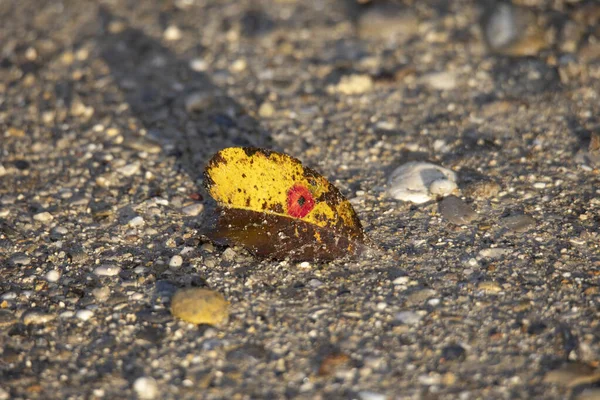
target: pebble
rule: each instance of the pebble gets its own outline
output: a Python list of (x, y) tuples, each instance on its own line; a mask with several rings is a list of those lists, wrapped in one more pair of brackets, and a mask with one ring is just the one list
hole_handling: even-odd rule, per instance
[(128, 177), (130, 177), (139, 173), (141, 168), (139, 164), (135, 163), (131, 163), (133, 164), (128, 164), (117, 169), (117, 172), (122, 175)]
[(182, 256), (178, 255), (174, 255), (170, 260), (169, 263), (169, 267), (173, 268), (177, 268), (182, 266), (183, 262), (183, 260)]
[(410, 277), (408, 276), (399, 276), (392, 281), (393, 285), (405, 285), (410, 281)]
[(489, 50), (496, 53), (513, 56), (533, 56), (537, 54), (544, 48), (548, 46), (544, 33), (537, 25), (534, 15), (526, 9), (514, 5), (510, 2), (498, 1), (488, 2), (488, 6), (484, 11), (480, 20), (484, 39)]
[(36, 324), (44, 324), (51, 321), (57, 317), (55, 315), (36, 310), (30, 310), (25, 312), (22, 318), (25, 325)]
[[(457, 177), (455, 172), (437, 165), (425, 162), (408, 162), (392, 172), (388, 181), (388, 194), (395, 199), (420, 204), (434, 199), (434, 194), (430, 190), (431, 185), (435, 182), (435, 188), (439, 191), (435, 195), (447, 195), (457, 189), (456, 183)], [(440, 193), (439, 189), (444, 189), (446, 193)]]
[(494, 260), (500, 259), (505, 256), (511, 254), (511, 250), (507, 248), (486, 248), (488, 249), (483, 249), (479, 251), (478, 256), (479, 259)]
[(423, 317), (424, 316), (420, 313), (415, 312), (411, 311), (403, 311), (395, 314), (394, 319), (397, 321), (407, 325), (414, 325), (419, 323)]
[(502, 291), (502, 288), (497, 282), (493, 281), (483, 281), (478, 284), (478, 289), (486, 293), (494, 294), (499, 292)]
[(54, 217), (53, 218), (52, 214), (46, 211), (45, 212), (41, 212), (36, 214), (33, 216), (34, 220), (41, 222), (45, 222), (44, 223), (52, 221)]
[(371, 391), (361, 391), (357, 393), (360, 399), (361, 400), (387, 400), (388, 396), (383, 394)]
[(492, 6), (487, 8), (482, 15), (481, 24), (485, 40), (489, 48), (493, 51), (497, 51), (507, 46), (517, 40), (521, 32), (521, 28), (518, 23), (515, 7), (510, 2), (489, 2)]
[(204, 206), (202, 203), (195, 203), (190, 205), (189, 205), (182, 208), (181, 210), (185, 215), (192, 216), (196, 216), (200, 214), (203, 210)]
[(110, 289), (107, 287), (103, 287), (99, 288), (96, 288), (92, 290), (92, 294), (98, 301), (102, 302), (108, 299), (110, 295)]
[(145, 223), (144, 219), (140, 216), (136, 216), (128, 221), (127, 224), (132, 227), (140, 227), (144, 225)]
[(9, 400), (10, 398), (10, 393), (6, 390), (4, 388), (0, 388), (0, 400)]
[(16, 254), (18, 255), (13, 255), (10, 260), (11, 264), (16, 265), (26, 265), (30, 264), (31, 260), (27, 255), (23, 254)]
[(533, 217), (528, 215), (522, 214), (520, 215), (514, 215), (502, 218), (500, 222), (502, 226), (512, 231), (519, 232), (526, 232), (535, 225), (536, 221)]
[(457, 225), (465, 225), (476, 219), (478, 215), (472, 207), (464, 202), (462, 199), (452, 195), (445, 198), (439, 203), (438, 209), (440, 214), (450, 222)]
[(88, 309), (83, 309), (85, 310), (79, 310), (75, 313), (75, 317), (83, 321), (86, 321), (90, 319), (93, 316), (94, 312)]
[(456, 79), (456, 75), (451, 72), (439, 72), (427, 74), (421, 77), (420, 81), (426, 84), (432, 88), (438, 90), (450, 90), (455, 88), (457, 84)]
[(45, 278), (48, 282), (54, 283), (58, 281), (60, 278), (60, 272), (57, 270), (51, 270), (46, 273)]
[(371, 90), (373, 87), (373, 79), (368, 75), (351, 74), (353, 75), (347, 75), (342, 77), (337, 85), (333, 85), (328, 87), (328, 91), (331, 93), (339, 93), (347, 95), (355, 95), (364, 93)]
[(229, 314), (229, 304), (225, 299), (222, 294), (208, 289), (198, 288), (187, 288), (178, 290), (174, 295), (171, 301), (171, 311), (174, 316), (188, 322), (195, 324), (205, 324), (217, 326), (224, 324), (228, 320)]
[(4, 310), (0, 309), (0, 327), (3, 327), (8, 326), (14, 324), (17, 320), (13, 313), (7, 310)]
[(211, 108), (215, 101), (215, 96), (211, 93), (203, 91), (205, 92), (194, 92), (190, 94), (185, 98), (184, 105), (186, 110), (189, 114), (201, 112)]
[(119, 274), (121, 270), (121, 268), (113, 265), (102, 265), (96, 268), (95, 267), (94, 273), (99, 276), (115, 276)]
[(263, 102), (265, 103), (262, 103), (258, 110), (258, 113), (260, 117), (264, 118), (268, 118), (272, 117), (275, 113), (275, 109), (272, 103), (268, 102)]
[(207, 70), (209, 66), (209, 64), (204, 60), (199, 58), (195, 58), (191, 60), (190, 59), (189, 65), (190, 69), (197, 72), (203, 72)]
[(158, 385), (155, 379), (151, 377), (138, 377), (133, 384), (133, 388), (137, 395), (139, 399), (148, 400), (154, 399), (158, 397), (159, 393)]
[(436, 291), (432, 289), (422, 289), (414, 292), (409, 295), (408, 294), (407, 300), (408, 304), (418, 304), (422, 303), (426, 300), (436, 295)]
[(182, 34), (181, 30), (176, 26), (172, 25), (166, 28), (163, 34), (164, 39), (168, 41), (176, 41), (182, 38)]
[(464, 361), (466, 357), (466, 352), (465, 348), (459, 345), (450, 345), (443, 348), (440, 361), (446, 362), (449, 361)]

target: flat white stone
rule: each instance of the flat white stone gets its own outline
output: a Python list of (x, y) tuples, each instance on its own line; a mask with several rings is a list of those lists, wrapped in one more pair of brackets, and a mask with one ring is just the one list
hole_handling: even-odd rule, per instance
[(94, 270), (94, 274), (101, 276), (115, 276), (119, 274), (121, 269), (119, 267), (112, 265), (102, 265), (98, 267)]
[(395, 170), (390, 176), (388, 183), (388, 192), (390, 196), (397, 200), (408, 201), (419, 204), (432, 200), (437, 195), (447, 195), (456, 189), (456, 182), (457, 178), (456, 173), (450, 170), (434, 164), (425, 162), (408, 162)]
[(143, 399), (147, 400), (156, 398), (158, 396), (159, 392), (157, 383), (155, 379), (151, 377), (138, 377), (132, 386), (137, 395), (139, 399)]
[(60, 272), (57, 270), (50, 270), (50, 271), (46, 273), (45, 277), (47, 281), (52, 283), (57, 282), (60, 278)]
[(80, 310), (75, 313), (75, 316), (79, 319), (83, 321), (87, 321), (88, 320), (93, 316), (93, 312), (91, 310), (83, 309), (85, 310)]

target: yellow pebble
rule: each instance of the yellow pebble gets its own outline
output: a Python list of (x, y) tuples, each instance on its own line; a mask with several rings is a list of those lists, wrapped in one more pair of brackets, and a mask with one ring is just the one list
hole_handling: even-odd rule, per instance
[(228, 319), (229, 311), (228, 313), (229, 302), (227, 302), (222, 294), (208, 289), (198, 288), (188, 288), (178, 290), (173, 297), (171, 303), (171, 311), (174, 316), (187, 322), (195, 324), (205, 324), (217, 326), (226, 323)]

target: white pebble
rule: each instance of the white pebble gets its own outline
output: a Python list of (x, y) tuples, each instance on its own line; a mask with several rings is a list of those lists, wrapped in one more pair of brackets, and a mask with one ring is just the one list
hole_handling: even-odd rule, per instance
[(433, 298), (427, 301), (427, 303), (431, 306), (436, 306), (440, 304), (441, 300), (438, 298)]
[(182, 35), (181, 31), (177, 26), (171, 25), (164, 31), (163, 36), (165, 40), (170, 41), (175, 41), (181, 39)]
[(204, 206), (200, 203), (195, 203), (190, 205), (189, 205), (182, 208), (182, 212), (186, 215), (191, 216), (196, 216), (200, 214), (203, 210)]
[(115, 276), (119, 274), (121, 270), (120, 267), (119, 267), (112, 265), (101, 265), (94, 270), (94, 273), (99, 276)]
[(158, 387), (157, 383), (155, 379), (151, 377), (140, 377), (134, 382), (133, 387), (134, 390), (138, 396), (139, 399), (150, 400), (155, 398), (159, 395)]
[(360, 400), (387, 400), (388, 397), (386, 395), (370, 391), (360, 391), (358, 394)]
[(425, 162), (408, 162), (395, 170), (390, 176), (388, 183), (389, 187), (388, 192), (390, 196), (398, 200), (408, 201), (419, 204), (432, 200), (437, 193), (431, 193), (431, 186), (435, 181), (434, 190), (442, 193), (452, 188), (456, 188), (456, 183), (457, 177), (455, 172), (437, 165)]
[(137, 216), (128, 221), (128, 225), (134, 227), (139, 227), (144, 225), (145, 223), (144, 219), (140, 216)]
[(176, 255), (172, 257), (169, 262), (169, 266), (172, 268), (177, 268), (182, 266), (183, 262), (183, 258), (180, 255)]
[(131, 163), (133, 164), (128, 164), (124, 166), (117, 169), (117, 172), (124, 176), (130, 177), (131, 176), (138, 174), (140, 170), (140, 165), (136, 163)]
[(392, 283), (395, 285), (404, 285), (406, 284), (410, 281), (410, 277), (406, 276), (401, 276), (396, 278), (395, 278)]
[(85, 309), (83, 310), (79, 310), (75, 313), (75, 317), (83, 321), (87, 321), (88, 320), (93, 316), (93, 312), (90, 310)]
[(197, 58), (190, 60), (189, 66), (193, 71), (200, 72), (206, 71), (208, 68), (208, 63), (204, 60)]
[(48, 222), (52, 220), (53, 220), (54, 217), (48, 212), (40, 212), (42, 213), (38, 213), (33, 216), (34, 220), (41, 222)]
[(422, 318), (423, 316), (420, 314), (416, 312), (410, 311), (403, 311), (395, 314), (394, 319), (404, 324), (409, 325), (414, 325), (418, 323)]
[(457, 83), (455, 74), (450, 72), (439, 72), (437, 73), (431, 73), (423, 76), (421, 79), (422, 82), (430, 86), (431, 88), (439, 90), (450, 90), (455, 88)]
[(46, 280), (49, 282), (53, 283), (57, 282), (60, 278), (60, 272), (56, 270), (52, 270), (48, 272), (47, 272), (45, 276)]

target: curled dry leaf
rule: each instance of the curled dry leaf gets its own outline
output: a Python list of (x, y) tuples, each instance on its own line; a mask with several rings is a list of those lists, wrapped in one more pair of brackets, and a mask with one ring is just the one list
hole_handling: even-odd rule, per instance
[(241, 245), (258, 256), (276, 259), (288, 258), (294, 260), (330, 260), (349, 255), (357, 255), (370, 243), (353, 208), (346, 198), (325, 178), (310, 168), (303, 167), (300, 161), (285, 154), (258, 148), (231, 147), (221, 150), (212, 157), (205, 170), (205, 186), (218, 205), (217, 212), (205, 228), (205, 235), (214, 242), (221, 245)]

